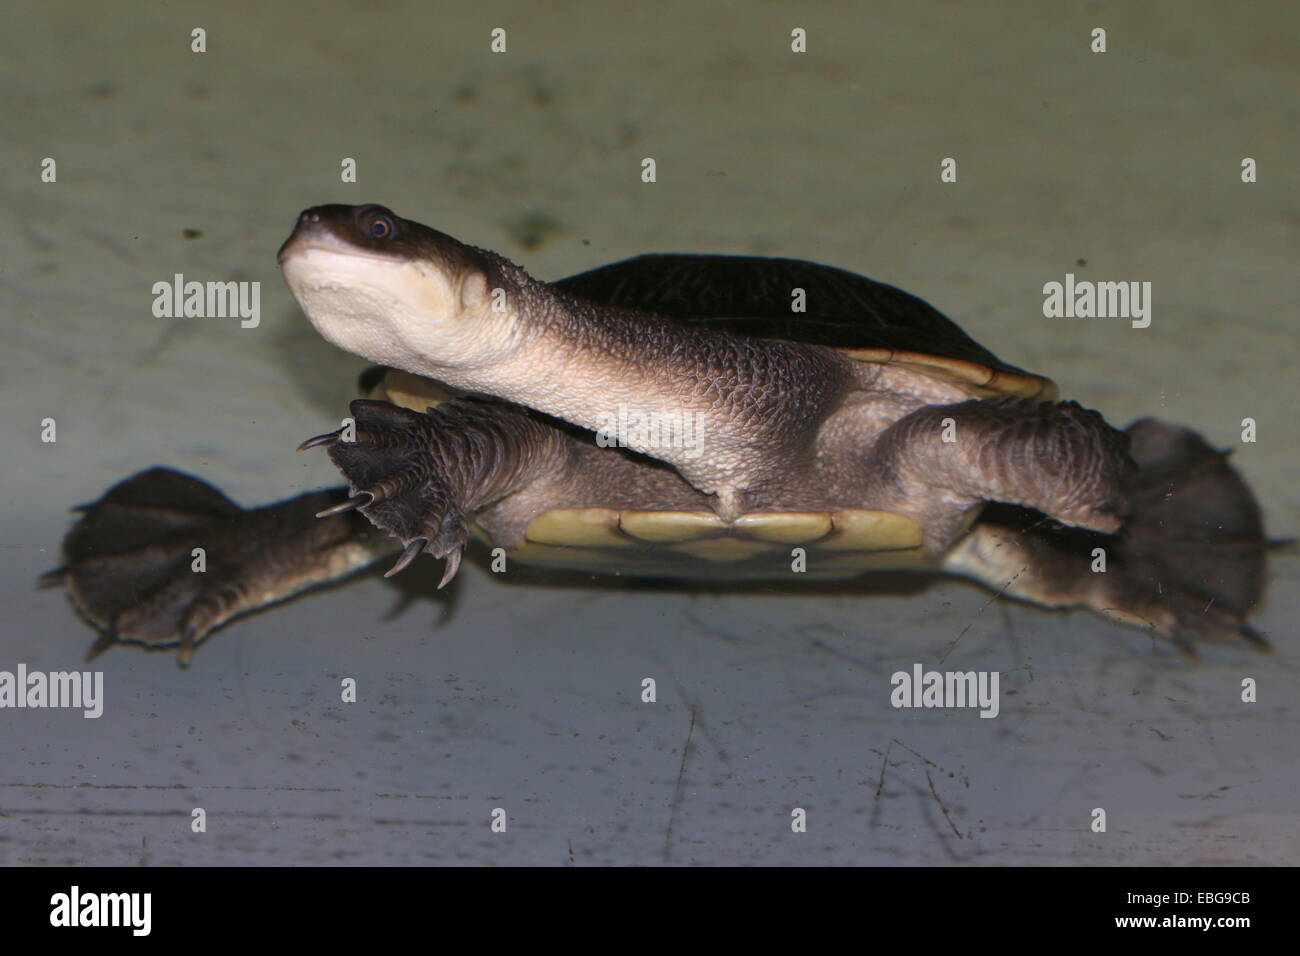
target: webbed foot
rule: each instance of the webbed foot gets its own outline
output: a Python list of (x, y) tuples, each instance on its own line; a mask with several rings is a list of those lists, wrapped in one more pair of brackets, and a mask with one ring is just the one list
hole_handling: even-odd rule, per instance
[(285, 599), (305, 589), (344, 576), (376, 560), (392, 546), (355, 515), (319, 523), (313, 515), (343, 497), (343, 489), (315, 492), (259, 509), (243, 509), (212, 486), (189, 474), (157, 466), (120, 481), (95, 502), (77, 509), (84, 513), (63, 540), (65, 566), (42, 576), (42, 585), (65, 584), (78, 612), (101, 633), (87, 656), (94, 657), (117, 641), (138, 642), (155, 647), (178, 647), (180, 664), (187, 664), (194, 649), (208, 634), (236, 616)]
[(1138, 467), (1130, 512), (1117, 535), (1098, 534), (1064, 526), (1025, 509), (994, 505), (986, 509), (975, 528), (945, 556), (944, 569), (974, 578), (1002, 593), (1051, 607), (1085, 606), (1114, 620), (1151, 630), (1172, 640), (1190, 656), (1194, 643), (1206, 640), (1242, 640), (1266, 650), (1269, 642), (1249, 625), (1248, 617), (1263, 595), (1267, 574), (1267, 552), (1281, 543), (1266, 539), (1258, 506), (1250, 490), (1222, 452), (1214, 450), (1193, 430), (1145, 419), (1127, 428), (1131, 454)]

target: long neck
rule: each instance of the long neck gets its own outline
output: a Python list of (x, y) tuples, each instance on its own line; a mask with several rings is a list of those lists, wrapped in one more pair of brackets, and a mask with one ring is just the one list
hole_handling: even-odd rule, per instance
[(747, 486), (756, 476), (807, 445), (822, 420), (839, 401), (851, 379), (850, 361), (829, 349), (774, 340), (741, 339), (692, 325), (567, 298), (528, 301), (520, 317), (528, 343), (514, 357), (489, 367), (466, 371), (456, 385), (493, 394), (603, 434), (614, 424), (626, 446), (673, 465), (695, 486), (710, 493), (731, 485)]

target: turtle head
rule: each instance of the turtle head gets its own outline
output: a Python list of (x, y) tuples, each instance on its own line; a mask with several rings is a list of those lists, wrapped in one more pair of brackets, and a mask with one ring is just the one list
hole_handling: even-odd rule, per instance
[(497, 255), (472, 247), (417, 222), (402, 219), (381, 205), (331, 205), (312, 207), (302, 212), (292, 233), (279, 250), (278, 260), (290, 289), (317, 330), (333, 344), (378, 363), (436, 377), (441, 370), (487, 366), (508, 357), (520, 345), (511, 293), (528, 280), (522, 271)]

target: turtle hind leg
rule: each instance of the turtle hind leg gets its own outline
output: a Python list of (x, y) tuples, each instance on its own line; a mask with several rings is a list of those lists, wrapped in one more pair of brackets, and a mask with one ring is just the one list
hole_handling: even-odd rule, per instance
[(179, 645), (182, 664), (205, 635), (235, 616), (284, 599), (307, 588), (339, 578), (391, 552), (392, 545), (355, 514), (318, 522), (314, 514), (343, 500), (344, 489), (314, 492), (258, 509), (244, 510), (199, 478), (167, 468), (150, 468), (118, 483), (99, 500), (80, 509), (84, 514), (63, 540), (65, 566), (43, 578), (44, 584), (60, 578), (78, 611), (101, 635), (91, 649), (91, 657), (120, 639), (155, 646)]
[(1051, 403), (1006, 396), (994, 399), (974, 399), (950, 405), (927, 405), (897, 420), (879, 435), (866, 456), (866, 474), (874, 476), (874, 507), (912, 517), (921, 528), (923, 549), (938, 562), (965, 530), (974, 508), (986, 502), (999, 502), (1036, 510), (1064, 524), (1109, 534), (1118, 531), (1129, 508), (1131, 485), (1137, 468), (1127, 451), (1128, 438), (1105, 422), (1100, 415), (1073, 402)]
[[(957, 543), (945, 558), (944, 569), (976, 579), (1010, 596), (1052, 607), (1086, 606), (1110, 618), (1157, 631), (1189, 650), (1195, 641), (1205, 639), (1243, 639), (1263, 649), (1269, 645), (1246, 621), (1264, 592), (1270, 542), (1264, 535), (1259, 508), (1249, 488), (1221, 453), (1210, 447), (1195, 431), (1147, 419), (1133, 424), (1127, 431), (1138, 472), (1132, 486), (1132, 506), (1118, 535), (1105, 535), (1067, 527), (1021, 507), (990, 506), (968, 536)], [(1098, 547), (1105, 556), (1105, 572), (1095, 571)]]

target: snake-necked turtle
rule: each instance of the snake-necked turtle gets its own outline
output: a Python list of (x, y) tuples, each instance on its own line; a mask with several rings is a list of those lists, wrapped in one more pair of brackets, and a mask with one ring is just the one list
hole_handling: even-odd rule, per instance
[[(287, 283), (316, 329), (332, 343), (375, 362), (343, 428), (302, 445), (324, 445), (350, 484), (246, 511), (197, 478), (159, 467), (112, 487), (67, 534), (65, 576), (78, 609), (102, 633), (92, 652), (118, 639), (180, 646), (183, 659), (211, 630), (230, 619), (401, 552), (392, 574), (425, 552), (446, 560), (443, 584), (455, 574), (471, 533), (520, 560), (607, 572), (673, 577), (784, 578), (848, 576), (880, 568), (933, 568), (975, 578), (997, 592), (1051, 607), (1085, 606), (1176, 639), (1236, 635), (1263, 643), (1244, 620), (1262, 592), (1267, 544), (1252, 494), (1222, 455), (1189, 430), (1144, 419), (1122, 433), (1074, 402), (1059, 402), (1052, 382), (1001, 361), (925, 302), (900, 290), (842, 270), (803, 261), (732, 256), (646, 255), (546, 284), (514, 264), (377, 206), (326, 205), (305, 211), (278, 255)], [(207, 553), (206, 572), (190, 570), (195, 547)]]

